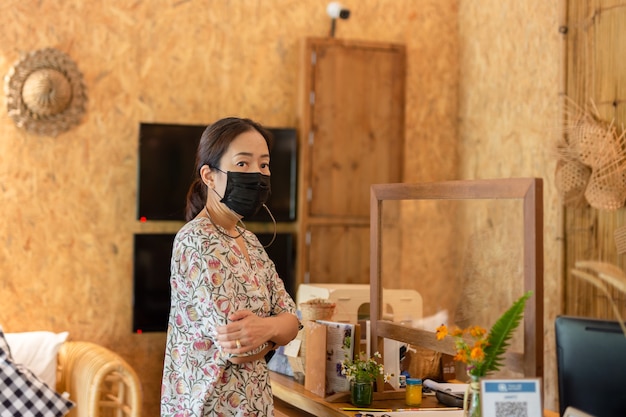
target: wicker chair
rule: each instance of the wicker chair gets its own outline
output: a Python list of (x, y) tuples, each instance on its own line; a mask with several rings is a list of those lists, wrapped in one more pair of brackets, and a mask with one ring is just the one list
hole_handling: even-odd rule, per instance
[(132, 367), (117, 354), (102, 346), (93, 343), (81, 341), (68, 341), (61, 346), (58, 357), (57, 384), (57, 392), (69, 392), (70, 399), (78, 405), (66, 416), (71, 417), (141, 417), (141, 388), (139, 379)]

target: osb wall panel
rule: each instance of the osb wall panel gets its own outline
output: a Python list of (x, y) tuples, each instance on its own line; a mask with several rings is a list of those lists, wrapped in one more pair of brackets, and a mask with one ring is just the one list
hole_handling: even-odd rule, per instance
[[(479, 2), (459, 1), (457, 22), (458, 39), (443, 38), (423, 48), (439, 48), (442, 52), (435, 63), (429, 64), (438, 71), (425, 71), (423, 83), (446, 77), (451, 82), (434, 84), (444, 87), (441, 91), (428, 90), (414, 100), (429, 111), (407, 113), (408, 121), (427, 128), (416, 132), (407, 146), (405, 181), (519, 177), (539, 177), (544, 179), (544, 330), (544, 391), (546, 408), (557, 409), (557, 392), (553, 320), (561, 310), (562, 289), (561, 254), (562, 231), (561, 208), (554, 185), (554, 161), (553, 146), (561, 131), (560, 95), (563, 91), (563, 40), (558, 28), (564, 21), (564, 2), (525, 1), (512, 4), (488, 0)], [(493, 321), (521, 292), (521, 288), (507, 290), (507, 276), (499, 265), (505, 263), (514, 251), (514, 245), (503, 245), (497, 253), (500, 259), (482, 258), (479, 244), (468, 248), (467, 222), (452, 209), (426, 205), (419, 208), (407, 208), (403, 215), (405, 223), (415, 219), (429, 219), (420, 223), (418, 232), (403, 234), (402, 276), (432, 276), (432, 282), (446, 281), (448, 291), (442, 294), (440, 286), (434, 285), (420, 289), (425, 301), (425, 315), (447, 307), (453, 315), (459, 302), (459, 287), (468, 276), (490, 275), (508, 298), (495, 305), (492, 301), (494, 290), (477, 291), (478, 299), (467, 300), (467, 304), (489, 305)], [(496, 208), (473, 219), (488, 239), (504, 239), (513, 232), (508, 228), (504, 231), (495, 230), (502, 221), (513, 215), (508, 208)]]
[[(557, 411), (557, 393), (554, 335), (554, 317), (561, 310), (562, 284), (560, 242), (562, 238), (561, 209), (554, 185), (554, 163), (552, 147), (556, 141), (560, 125), (559, 95), (562, 91), (563, 52), (565, 47), (558, 28), (563, 23), (564, 1), (529, 0), (521, 2), (501, 2), (493, 0), (478, 1), (460, 1), (459, 14), (460, 58), (459, 123), (459, 151), (462, 156), (459, 178), (543, 177), (544, 201), (544, 381), (544, 407)], [(491, 261), (486, 260), (475, 267), (488, 269)], [(486, 304), (488, 295), (482, 294), (482, 301)], [(494, 319), (502, 312), (493, 312)]]
[[(417, 11), (419, 22), (433, 37), (424, 42), (407, 44), (408, 66), (406, 128), (404, 167), (404, 182), (440, 181), (460, 178), (457, 171), (459, 160), (457, 127), (459, 75), (458, 2), (435, 2), (431, 4), (421, 3)], [(426, 300), (434, 300), (436, 296), (445, 298), (438, 303), (424, 302), (424, 315), (434, 314), (437, 308), (452, 304), (450, 297), (454, 296), (453, 291), (441, 291), (441, 287), (449, 288), (449, 281), (439, 281), (435, 278), (449, 276), (452, 269), (450, 262), (450, 241), (454, 241), (456, 231), (452, 226), (448, 211), (429, 206), (419, 208), (410, 205), (402, 206), (401, 229), (407, 232), (402, 234), (402, 253), (399, 278), (402, 284), (386, 283), (387, 287), (415, 288), (413, 277), (431, 277), (432, 282), (442, 284), (418, 289)], [(419, 227), (418, 233), (413, 233), (411, 227), (417, 223)]]
[[(69, 0), (61, 3), (30, 0), (6, 0), (0, 6), (0, 72), (5, 75), (21, 53), (52, 46), (68, 54), (83, 72), (89, 101), (83, 124), (55, 138), (32, 135), (17, 128), (5, 113), (0, 114), (0, 198), (4, 218), (0, 225), (0, 294), (3, 300), (0, 321), (6, 331), (69, 330), (71, 339), (95, 341), (117, 351), (137, 369), (144, 388), (144, 416), (158, 416), (161, 368), (165, 337), (162, 333), (137, 335), (131, 333), (132, 281), (132, 234), (140, 231), (176, 231), (179, 223), (139, 224), (135, 219), (138, 123), (143, 122), (207, 123), (229, 114), (252, 117), (270, 126), (297, 126), (297, 79), (301, 40), (308, 36), (325, 36), (331, 28), (325, 1), (305, 0), (124, 1), (92, 2)], [(353, 11), (349, 20), (337, 22), (336, 37), (407, 44), (407, 149), (422, 149), (419, 158), (435, 155), (440, 164), (428, 167), (412, 161), (410, 180), (447, 177), (454, 164), (454, 149), (446, 149), (455, 140), (456, 84), (456, 1), (355, 0), (343, 2)], [(407, 159), (413, 160), (416, 154), (408, 152)]]

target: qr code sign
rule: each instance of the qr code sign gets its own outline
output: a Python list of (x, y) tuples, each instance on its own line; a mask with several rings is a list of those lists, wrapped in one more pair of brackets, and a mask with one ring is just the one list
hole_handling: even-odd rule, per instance
[(505, 402), (495, 402), (496, 417), (528, 417), (528, 409), (527, 402), (517, 402), (507, 401)]

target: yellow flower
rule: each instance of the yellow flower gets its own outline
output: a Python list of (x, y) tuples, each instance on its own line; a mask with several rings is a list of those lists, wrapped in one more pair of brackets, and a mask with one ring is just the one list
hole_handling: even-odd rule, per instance
[(448, 330), (446, 325), (442, 324), (441, 326), (437, 327), (436, 332), (436, 336), (437, 340), (443, 340), (446, 336), (448, 334)]
[[(518, 326), (522, 318), (527, 299), (532, 295), (532, 291), (527, 291), (524, 295), (514, 302), (512, 306), (497, 320), (489, 331), (483, 327), (474, 325), (464, 329), (455, 328), (450, 334), (454, 337), (456, 353), (454, 360), (467, 364), (467, 373), (473, 376), (482, 377), (491, 372), (498, 371), (501, 365), (501, 358), (509, 345), (512, 334)], [(443, 340), (449, 333), (447, 326), (443, 324), (436, 329), (436, 340)]]
[(469, 330), (470, 335), (474, 338), (479, 338), (487, 333), (487, 331), (485, 328), (478, 326), (472, 326)]
[(454, 358), (455, 361), (459, 361), (465, 363), (467, 363), (467, 352), (464, 350), (458, 350), (457, 353)]
[(457, 337), (462, 337), (464, 333), (464, 330), (456, 328), (452, 333), (452, 336)]
[(471, 361), (475, 361), (479, 362), (483, 360), (485, 356), (484, 350), (479, 346), (475, 346), (471, 351), (470, 358), (473, 360)]

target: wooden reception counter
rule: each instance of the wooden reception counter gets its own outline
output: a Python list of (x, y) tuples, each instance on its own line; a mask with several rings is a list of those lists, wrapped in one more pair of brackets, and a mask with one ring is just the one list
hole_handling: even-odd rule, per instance
[[(305, 389), (303, 385), (297, 382), (293, 378), (274, 372), (270, 371), (270, 375), (273, 393), (275, 399), (276, 417), (298, 417), (305, 416), (336, 417), (355, 416), (355, 411), (343, 411), (342, 408), (354, 407), (348, 401), (344, 402), (330, 402), (325, 399), (314, 394)], [(404, 401), (404, 394), (399, 392), (397, 398), (379, 400), (375, 398), (370, 408), (383, 409), (393, 409), (406, 408)], [(423, 396), (422, 407), (431, 408), (443, 407), (433, 396)], [(546, 410), (544, 410), (544, 417), (559, 417), (558, 413)]]

